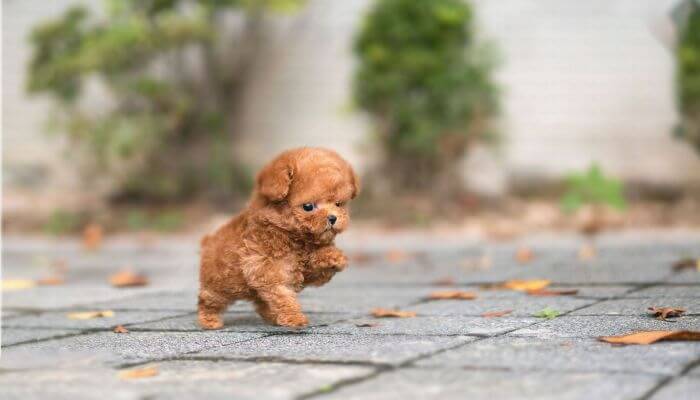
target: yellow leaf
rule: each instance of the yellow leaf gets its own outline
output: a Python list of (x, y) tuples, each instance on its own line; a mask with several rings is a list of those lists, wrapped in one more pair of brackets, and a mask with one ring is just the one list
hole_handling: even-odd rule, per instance
[(372, 310), (372, 316), (379, 318), (411, 318), (416, 316), (416, 312), (406, 311), (395, 310), (380, 308), (376, 308)]
[(2, 280), (2, 290), (5, 291), (19, 290), (31, 288), (35, 286), (35, 282), (31, 280), (11, 279), (9, 280)]
[(156, 376), (159, 372), (156, 366), (149, 366), (151, 367), (146, 367), (128, 370), (122, 371), (118, 374), (119, 378), (124, 380), (137, 379)]
[(67, 316), (69, 319), (78, 320), (83, 320), (99, 318), (114, 317), (114, 312), (110, 310), (106, 310), (104, 311), (92, 311), (80, 312), (68, 313)]
[(549, 280), (539, 279), (541, 280), (512, 280), (506, 281), (503, 285), (504, 288), (517, 291), (528, 291), (539, 290), (544, 288), (550, 285), (551, 281)]

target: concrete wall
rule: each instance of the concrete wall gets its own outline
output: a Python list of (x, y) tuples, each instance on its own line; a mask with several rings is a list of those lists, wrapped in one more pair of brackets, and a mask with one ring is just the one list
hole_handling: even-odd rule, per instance
[[(482, 35), (499, 47), (503, 64), (497, 76), (504, 92), (504, 111), (500, 125), (505, 138), (502, 148), (495, 152), (482, 150), (464, 164), (487, 186), (499, 186), (509, 176), (531, 175), (553, 177), (598, 160), (606, 170), (624, 179), (681, 184), (700, 181), (700, 159), (686, 144), (674, 140), (669, 134), (676, 119), (673, 96), (673, 59), (657, 33), (668, 27), (667, 16), (676, 0), (474, 0)], [(372, 1), (368, 0), (311, 0), (305, 9), (293, 17), (275, 17), (253, 81), (247, 87), (239, 126), (240, 142), (233, 151), (243, 159), (257, 164), (283, 148), (300, 145), (326, 145), (335, 147), (355, 163), (365, 165), (373, 159), (369, 138), (370, 128), (363, 116), (349, 112), (350, 97), (349, 86), (353, 64), (349, 48), (358, 23)], [(35, 189), (50, 193), (75, 192), (78, 183), (54, 142), (44, 134), (45, 101), (27, 98), (23, 91), (24, 70), (29, 54), (26, 37), (31, 26), (49, 16), (55, 15), (73, 0), (12, 0), (3, 2), (3, 131), (5, 187), (9, 192), (27, 182)]]

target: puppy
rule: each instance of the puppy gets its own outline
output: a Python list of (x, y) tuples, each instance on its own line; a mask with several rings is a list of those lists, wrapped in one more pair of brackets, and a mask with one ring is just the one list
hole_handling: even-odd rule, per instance
[(269, 323), (297, 328), (308, 324), (295, 295), (306, 286), (321, 286), (346, 267), (348, 258), (334, 245), (335, 236), (345, 230), (349, 221), (348, 202), (358, 194), (360, 183), (351, 166), (334, 151), (320, 148), (300, 148), (283, 152), (261, 170), (256, 179), (256, 186), (247, 208), (215, 232), (204, 237), (201, 242), (200, 289), (198, 300), (198, 321), (203, 329), (220, 329), (223, 325), (221, 314), (236, 300), (248, 300), (253, 302), (259, 315)]

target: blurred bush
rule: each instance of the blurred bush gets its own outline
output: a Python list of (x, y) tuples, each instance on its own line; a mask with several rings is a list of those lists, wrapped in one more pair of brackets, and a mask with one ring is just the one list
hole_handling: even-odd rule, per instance
[(700, 152), (700, 5), (698, 1), (686, 1), (683, 21), (677, 21), (680, 29), (679, 42), (676, 50), (677, 64), (677, 84), (678, 100), (682, 118), (677, 134), (685, 139)]
[(594, 164), (584, 173), (572, 173), (567, 176), (566, 181), (567, 190), (561, 200), (561, 205), (564, 210), (568, 212), (572, 212), (577, 210), (583, 206), (608, 206), (622, 211), (626, 207), (626, 203), (623, 193), (622, 183), (615, 179), (605, 176), (598, 165)]
[[(267, 9), (287, 11), (300, 5), (300, 0), (111, 0), (106, 2), (106, 13), (95, 17), (83, 6), (72, 7), (60, 18), (46, 22), (35, 28), (31, 36), (33, 51), (27, 82), (29, 92), (50, 94), (56, 107), (50, 122), (53, 127), (70, 139), (70, 159), (81, 162), (85, 172), (99, 178), (109, 177), (114, 197), (142, 200), (183, 199), (202, 194), (223, 198), (248, 189), (250, 174), (232, 158), (233, 113), (237, 96), (248, 75), (258, 41), (262, 15)], [(109, 105), (97, 107), (88, 93), (91, 84), (106, 92)], [(245, 19), (241, 30), (231, 30), (231, 17), (234, 12), (242, 13)]]
[(498, 108), (497, 91), (491, 79), (493, 63), (487, 48), (476, 44), (471, 7), (460, 0), (440, 0), (426, 1), (404, 0), (378, 0), (366, 18), (355, 40), (354, 51), (359, 60), (354, 79), (354, 100), (360, 108), (370, 113), (373, 118), (378, 140), (384, 153), (383, 176), (389, 178), (393, 191), (428, 191), (445, 194), (459, 188), (461, 180), (457, 178), (455, 165), (463, 156), (470, 140), (487, 138), (493, 134), (489, 121)]

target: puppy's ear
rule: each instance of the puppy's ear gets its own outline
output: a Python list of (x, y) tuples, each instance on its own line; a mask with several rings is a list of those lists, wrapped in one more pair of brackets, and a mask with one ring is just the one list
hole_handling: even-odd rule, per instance
[(361, 183), (360, 179), (356, 172), (351, 168), (350, 169), (352, 177), (352, 180), (353, 190), (351, 198), (353, 199), (360, 193)]
[(256, 180), (257, 190), (261, 195), (272, 201), (282, 201), (288, 194), (293, 176), (293, 170), (290, 159), (286, 154), (282, 154), (262, 169), (258, 175)]

